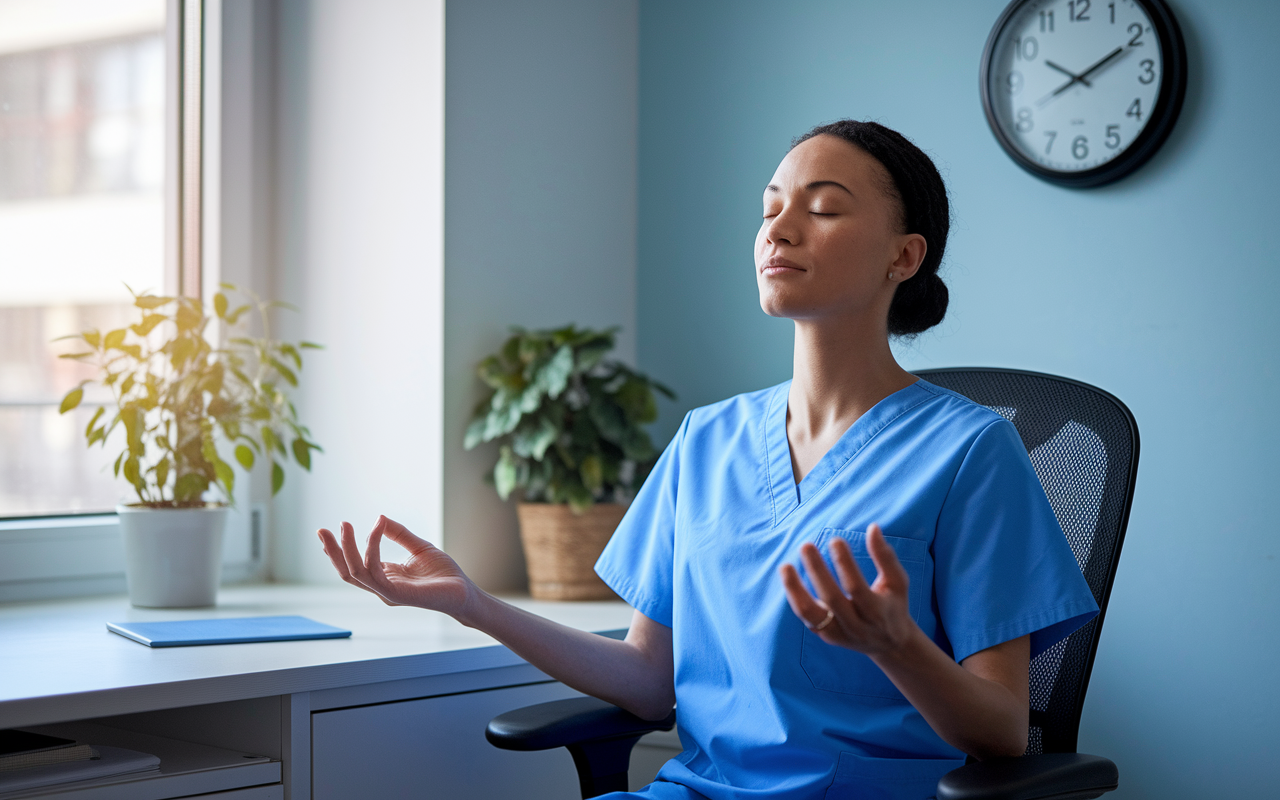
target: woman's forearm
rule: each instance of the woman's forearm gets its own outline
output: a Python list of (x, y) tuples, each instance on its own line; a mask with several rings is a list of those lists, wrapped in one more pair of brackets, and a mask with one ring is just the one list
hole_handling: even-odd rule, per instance
[[(951, 745), (979, 759), (1001, 756), (1021, 756), (1027, 745), (1029, 703), (1026, 695), (1020, 697), (1005, 684), (1017, 684), (1015, 677), (1000, 675), (1000, 669), (1011, 662), (1025, 664), (1029, 651), (1028, 638), (1024, 637), (973, 655), (961, 667), (918, 628), (899, 648), (871, 657), (941, 737)], [(1025, 669), (1021, 678), (1025, 686)]]
[(478, 589), (456, 618), (462, 623), (487, 633), (543, 672), (577, 690), (615, 704), (645, 719), (660, 719), (669, 713), (675, 703), (671, 630), (635, 612), (626, 640), (617, 640), (565, 626), (507, 604)]

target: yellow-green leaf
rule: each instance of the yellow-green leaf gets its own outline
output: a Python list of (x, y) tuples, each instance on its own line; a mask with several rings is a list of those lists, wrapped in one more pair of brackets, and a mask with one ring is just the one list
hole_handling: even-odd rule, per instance
[(226, 296), (223, 293), (219, 292), (214, 295), (214, 306), (215, 312), (219, 318), (223, 318), (225, 319), (228, 306), (228, 301)]
[(146, 336), (160, 323), (166, 319), (165, 315), (157, 314), (150, 314), (144, 316), (140, 322), (129, 327), (131, 331), (140, 336)]
[(123, 467), (124, 478), (140, 492), (142, 488), (142, 481), (139, 470), (139, 460), (135, 457), (131, 456), (125, 460)]
[(274, 430), (268, 427), (264, 427), (261, 431), (262, 438), (265, 449), (269, 453), (273, 451), (279, 451), (283, 454), (283, 446), (275, 434)]
[(310, 457), (310, 449), (307, 442), (301, 438), (295, 438), (292, 443), (292, 450), (295, 458), (302, 467), (309, 471), (311, 466)]
[(242, 467), (246, 470), (250, 470), (254, 467), (255, 457), (253, 451), (244, 444), (240, 444), (235, 449), (235, 457)]
[(100, 406), (94, 414), (85, 429), (86, 438), (90, 436), (98, 420), (102, 417), (105, 412), (105, 407)]
[(273, 461), (272, 466), (272, 494), (273, 496), (281, 490), (285, 480), (285, 474), (283, 469), (280, 464)]
[(135, 302), (136, 307), (146, 310), (157, 308), (173, 301), (173, 297), (167, 297), (147, 295), (136, 297)]
[(298, 380), (295, 373), (277, 359), (272, 358), (268, 360), (270, 364), (292, 387), (298, 387)]
[(183, 302), (179, 307), (174, 318), (180, 331), (194, 330), (200, 326), (203, 321), (203, 315), (200, 310), (192, 305), (191, 303)]
[(83, 388), (77, 388), (70, 391), (63, 399), (60, 405), (59, 413), (64, 414), (76, 408), (80, 403), (83, 397)]
[(235, 476), (233, 469), (224, 461), (218, 460), (214, 462), (214, 468), (217, 478), (222, 484), (229, 499), (234, 492)]
[(170, 468), (170, 462), (167, 458), (160, 461), (156, 466), (156, 483), (158, 487), (163, 488), (166, 484)]
[(119, 348), (124, 342), (127, 331), (124, 329), (117, 329), (106, 334), (103, 340), (103, 344), (106, 349)]
[(283, 343), (278, 346), (281, 353), (291, 358), (298, 369), (302, 369), (302, 359), (300, 354), (296, 348), (289, 344)]

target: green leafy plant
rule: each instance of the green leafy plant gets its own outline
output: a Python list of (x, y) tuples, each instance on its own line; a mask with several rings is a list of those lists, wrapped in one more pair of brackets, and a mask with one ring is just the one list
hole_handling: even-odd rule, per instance
[(553, 330), (527, 331), (516, 327), (499, 351), (479, 362), (478, 377), (492, 390), (476, 407), (464, 441), (467, 450), (490, 440), (500, 443), (500, 457), (492, 472), (492, 481), (504, 501), (518, 488), (527, 502), (567, 503), (578, 513), (597, 502), (624, 501), (640, 485), (656, 459), (657, 452), (643, 426), (657, 419), (656, 391), (674, 400), (673, 391), (620, 363), (604, 358), (614, 347), (617, 328), (596, 332), (570, 326)]
[[(112, 393), (115, 408), (107, 422), (108, 407), (98, 407), (85, 430), (88, 446), (107, 446), (108, 438), (119, 425), (125, 430), (125, 447), (114, 461), (114, 473), (123, 475), (136, 492), (141, 505), (162, 509), (204, 506), (203, 495), (215, 484), (232, 503), (236, 471), (221, 457), (220, 446), (232, 448), (235, 461), (249, 471), (262, 456), (270, 460), (273, 495), (282, 488), (286, 476), (280, 461), (290, 456), (309, 471), (312, 450), (319, 450), (286, 393), (285, 386), (296, 387), (303, 361), (300, 350), (321, 347), (308, 341), (295, 345), (271, 339), (267, 311), (286, 304), (264, 302), (247, 292), (250, 302), (232, 308), (227, 294), (220, 292), (213, 297), (212, 317), (195, 298), (133, 294), (141, 319), (135, 324), (105, 333), (94, 330), (63, 338), (81, 340), (89, 349), (60, 357), (95, 364), (101, 373), (98, 382)], [(255, 310), (262, 321), (262, 337), (228, 336), (225, 348), (210, 343), (210, 324), (216, 319), (228, 334), (246, 326), (245, 314)], [(88, 379), (64, 396), (59, 413), (68, 413), (82, 402)], [(238, 291), (234, 285), (222, 284), (223, 290)]]

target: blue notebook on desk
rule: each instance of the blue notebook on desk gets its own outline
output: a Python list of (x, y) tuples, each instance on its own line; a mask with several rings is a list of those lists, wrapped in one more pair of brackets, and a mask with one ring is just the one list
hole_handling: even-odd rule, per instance
[(166, 647), (339, 638), (351, 637), (351, 631), (323, 624), (301, 616), (268, 616), (257, 617), (163, 621), (107, 623), (108, 630), (150, 647)]

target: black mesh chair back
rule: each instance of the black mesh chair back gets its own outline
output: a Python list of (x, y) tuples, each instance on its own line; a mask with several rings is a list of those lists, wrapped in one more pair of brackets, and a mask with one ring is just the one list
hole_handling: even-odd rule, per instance
[(1139, 453), (1137, 424), (1127, 407), (1111, 394), (1078, 381), (1033, 372), (985, 368), (949, 368), (916, 372), (920, 378), (986, 406), (1010, 420), (1020, 434), (1036, 472), (1101, 612), (1096, 618), (1033, 660), (1030, 669), (1031, 714), (1028, 753), (1075, 753), (1082, 708), (1129, 517)]

